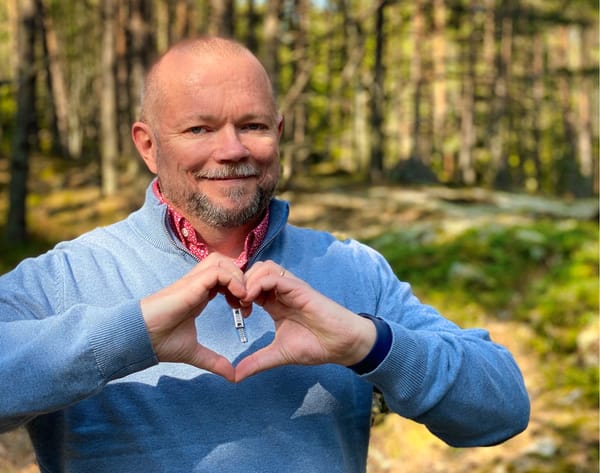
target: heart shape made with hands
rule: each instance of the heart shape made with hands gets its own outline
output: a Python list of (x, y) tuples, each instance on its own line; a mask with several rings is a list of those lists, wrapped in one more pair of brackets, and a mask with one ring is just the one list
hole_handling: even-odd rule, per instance
[[(319, 340), (325, 337), (325, 330), (316, 323), (318, 316), (310, 308), (310, 302), (316, 299), (327, 299), (303, 281), (273, 263), (258, 265), (244, 275), (245, 297), (237, 299), (243, 318), (251, 317), (254, 304), (260, 306), (270, 315), (275, 325), (275, 337), (269, 345), (244, 357), (234, 368), (234, 382), (239, 382), (248, 377), (274, 367), (291, 364), (311, 365), (329, 362), (329, 355)], [(232, 307), (236, 307), (233, 294), (227, 289), (222, 292)]]
[[(272, 261), (257, 262), (245, 274), (228, 258), (218, 255), (210, 255), (178, 281), (141, 301), (142, 311), (154, 350), (160, 361), (187, 363), (219, 375), (232, 382), (238, 382), (264, 370), (288, 364), (311, 365), (330, 363), (349, 365), (357, 362), (368, 353), (375, 340), (375, 330), (372, 323), (342, 307)], [(194, 319), (218, 293), (223, 294), (231, 307), (240, 307), (244, 317), (251, 316), (253, 303), (261, 306), (273, 319), (275, 326), (275, 336), (271, 344), (245, 357), (234, 367), (227, 358), (198, 343)]]

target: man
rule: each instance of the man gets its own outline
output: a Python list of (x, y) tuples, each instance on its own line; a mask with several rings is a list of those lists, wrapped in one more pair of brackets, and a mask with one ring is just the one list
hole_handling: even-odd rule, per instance
[(27, 425), (42, 472), (361, 472), (366, 468), (372, 389), (380, 389), (392, 411), (426, 425), (436, 435), (455, 446), (492, 445), (521, 432), (528, 423), (529, 403), (521, 375), (508, 351), (492, 342), (484, 330), (462, 330), (416, 299), (378, 253), (354, 241), (341, 242), (327, 234), (287, 225), (287, 204), (272, 197), (279, 177), (278, 144), (283, 127), (266, 72), (250, 51), (230, 40), (204, 37), (176, 44), (150, 69), (144, 89), (141, 119), (132, 126), (133, 141), (149, 169), (159, 177), (148, 188), (145, 205), (125, 220), (62, 244), (46, 254), (26, 261), (0, 279), (0, 363), (4, 381), (0, 390), (0, 425), (3, 430)]

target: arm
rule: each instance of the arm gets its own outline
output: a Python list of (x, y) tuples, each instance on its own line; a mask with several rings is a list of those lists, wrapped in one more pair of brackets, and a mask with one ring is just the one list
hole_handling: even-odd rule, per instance
[[(520, 373), (510, 354), (503, 348), (491, 342), (486, 332), (479, 330), (462, 330), (416, 299), (407, 285), (399, 282), (385, 263), (379, 266), (380, 302), (376, 314), (384, 318), (392, 330), (392, 344), (388, 354), (378, 367), (362, 376), (382, 391), (390, 407), (399, 414), (425, 424), (435, 434), (450, 444), (458, 446), (487, 445), (500, 442), (523, 430), (528, 423), (529, 403)], [(271, 262), (256, 264), (247, 274), (248, 297), (245, 303), (256, 302), (271, 314), (276, 324), (276, 337), (271, 345), (241, 361), (235, 370), (238, 380), (274, 366), (292, 363), (303, 364), (336, 363), (348, 366), (357, 363), (357, 353), (364, 357), (374, 342), (372, 322), (355, 314), (318, 293), (305, 283), (289, 273), (281, 274), (282, 269)], [(367, 329), (363, 322), (371, 324)]]
[[(245, 294), (240, 270), (229, 260), (217, 255), (208, 258), (175, 283), (141, 300), (129, 299), (108, 308), (79, 303), (64, 308), (64, 262), (60, 254), (52, 253), (34, 260), (27, 260), (12, 272), (0, 278), (0, 373), (3, 381), (0, 385), (0, 431), (5, 431), (20, 425), (41, 414), (58, 410), (100, 391), (110, 381), (147, 368), (161, 361), (176, 361), (188, 363), (221, 375), (231, 380), (234, 376), (231, 364), (225, 358), (197, 344), (194, 319), (218, 292), (223, 292), (232, 304)], [(105, 289), (98, 299), (111, 301)]]
[(5, 431), (18, 426), (40, 414), (56, 410), (96, 393), (109, 381), (155, 364), (156, 359), (149, 343), (138, 302), (130, 301), (108, 309), (86, 305), (76, 305), (63, 310), (60, 301), (62, 295), (60, 261), (53, 256), (46, 256), (41, 259), (25, 261), (16, 269), (0, 278), (0, 420), (0, 431)]
[(426, 425), (430, 431), (450, 445), (464, 447), (497, 444), (525, 430), (529, 420), (530, 403), (521, 373), (512, 356), (505, 348), (491, 341), (487, 331), (479, 329), (462, 329), (440, 315), (435, 309), (420, 302), (413, 294), (408, 284), (398, 281), (390, 267), (380, 255), (375, 255), (380, 258), (377, 268), (377, 280), (383, 289), (376, 312), (388, 322), (393, 334), (390, 353), (377, 368), (363, 377), (374, 384), (383, 392), (389, 407), (401, 415)]
[(511, 355), (502, 347), (492, 342), (485, 330), (459, 330), (424, 326), (414, 331), (391, 321), (393, 336), (392, 346), (388, 355), (377, 368), (363, 377), (382, 391), (388, 404), (393, 411), (423, 424), (434, 434), (449, 444), (457, 447), (493, 445), (512, 437), (526, 428), (529, 417), (529, 401), (520, 372)]

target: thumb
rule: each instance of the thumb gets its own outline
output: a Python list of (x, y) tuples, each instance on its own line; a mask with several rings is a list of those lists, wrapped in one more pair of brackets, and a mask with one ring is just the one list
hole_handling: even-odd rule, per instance
[(255, 352), (242, 359), (235, 368), (235, 382), (238, 383), (249, 377), (272, 368), (286, 364), (283, 360), (278, 350), (272, 344)]
[(194, 351), (187, 362), (189, 364), (221, 376), (231, 382), (236, 381), (236, 374), (235, 369), (231, 363), (223, 356), (201, 345), (197, 345)]

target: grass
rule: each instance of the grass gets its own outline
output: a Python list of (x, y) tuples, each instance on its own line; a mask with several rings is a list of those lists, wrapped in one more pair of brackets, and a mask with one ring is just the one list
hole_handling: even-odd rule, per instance
[(598, 407), (598, 366), (583, 366), (577, 338), (582, 330), (593, 325), (598, 317), (599, 306), (598, 273), (598, 224), (590, 221), (566, 220), (561, 221), (541, 220), (525, 225), (496, 225), (469, 229), (451, 238), (445, 235), (395, 233), (389, 232), (367, 242), (385, 255), (400, 279), (410, 281), (416, 293), (442, 310), (445, 315), (463, 325), (472, 325), (480, 322), (482, 313), (485, 317), (528, 324), (535, 335), (530, 342), (544, 361), (547, 379), (554, 387), (577, 388), (583, 392), (583, 397), (590, 406)]

